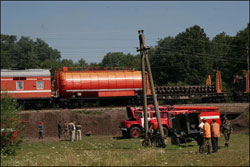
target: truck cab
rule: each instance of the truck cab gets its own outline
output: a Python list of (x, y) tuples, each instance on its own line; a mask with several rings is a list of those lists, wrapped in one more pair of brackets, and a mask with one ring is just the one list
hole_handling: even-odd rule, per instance
[[(122, 132), (123, 136), (126, 137), (137, 138), (141, 136), (144, 128), (144, 120), (143, 107), (136, 107), (128, 106), (126, 107), (127, 115), (127, 120), (123, 121), (121, 121), (120, 126), (121, 127), (119, 127)], [(148, 115), (147, 113), (148, 121), (149, 121), (154, 118), (155, 118), (155, 112), (152, 107), (152, 105), (149, 105), (147, 109), (148, 109)]]

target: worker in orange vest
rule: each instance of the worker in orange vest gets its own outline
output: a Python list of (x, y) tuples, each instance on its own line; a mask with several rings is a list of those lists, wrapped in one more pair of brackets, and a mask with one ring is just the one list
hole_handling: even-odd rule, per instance
[(211, 152), (211, 146), (212, 148), (211, 143), (211, 128), (209, 123), (207, 123), (207, 121), (204, 117), (203, 122), (204, 122), (203, 131), (203, 152), (203, 154), (207, 145), (208, 147), (208, 154), (212, 153)]
[(216, 119), (213, 119), (211, 125), (211, 132), (212, 146), (213, 152), (217, 152), (218, 148), (218, 139), (220, 136), (220, 126), (216, 121)]

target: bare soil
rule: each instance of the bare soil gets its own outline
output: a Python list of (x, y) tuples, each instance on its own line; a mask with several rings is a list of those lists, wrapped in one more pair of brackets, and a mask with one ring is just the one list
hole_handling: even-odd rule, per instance
[(40, 121), (44, 122), (44, 128), (45, 126), (44, 134), (45, 138), (57, 137), (58, 134), (57, 125), (60, 120), (62, 123), (67, 122), (74, 121), (77, 123), (79, 122), (82, 126), (82, 134), (90, 133), (92, 135), (120, 135), (119, 127), (120, 121), (125, 120), (126, 116), (125, 107), (123, 108), (89, 109), (78, 109), (72, 110), (68, 109), (60, 110), (51, 110), (29, 111), (23, 111), (21, 114), (22, 119), (27, 121), (25, 129), (22, 135), (27, 138), (38, 138), (38, 128)]
[[(82, 134), (90, 133), (92, 135), (113, 135), (120, 136), (121, 134), (119, 127), (121, 121), (127, 119), (126, 112), (126, 107), (106, 107), (108, 108), (78, 109), (43, 110), (22, 111), (21, 114), (22, 119), (27, 121), (23, 136), (31, 140), (38, 141), (38, 126), (40, 121), (44, 121), (45, 130), (44, 134), (45, 138), (44, 140), (59, 140), (57, 137), (57, 125), (60, 120), (63, 124), (65, 121), (69, 122), (72, 120), (78, 122), (82, 125)], [(233, 126), (236, 131), (249, 131), (249, 103), (225, 103), (223, 104), (198, 104), (195, 106), (216, 106), (220, 108), (221, 113), (238, 112), (242, 114), (232, 121)], [(193, 103), (189, 105), (194, 105)]]
[(250, 132), (249, 129), (249, 106), (242, 114), (235, 119), (231, 121), (233, 127), (233, 131), (240, 132), (248, 132), (248, 133)]

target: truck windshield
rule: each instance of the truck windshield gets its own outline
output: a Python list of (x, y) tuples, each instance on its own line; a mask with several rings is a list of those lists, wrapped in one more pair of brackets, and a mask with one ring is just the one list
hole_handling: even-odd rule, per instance
[(161, 118), (167, 118), (167, 113), (161, 112), (160, 115)]
[(136, 117), (138, 118), (142, 118), (142, 112), (135, 112)]

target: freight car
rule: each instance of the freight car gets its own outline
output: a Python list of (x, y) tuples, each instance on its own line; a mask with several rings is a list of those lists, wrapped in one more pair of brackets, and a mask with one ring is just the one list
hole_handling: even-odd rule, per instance
[[(82, 106), (84, 103), (98, 100), (104, 103), (110, 102), (114, 104), (115, 103), (125, 104), (126, 105), (128, 101), (137, 97), (141, 94), (142, 88), (142, 82), (141, 71), (127, 70), (94, 70), (74, 71), (70, 71), (67, 67), (63, 67), (62, 71), (56, 71), (55, 90), (56, 88), (55, 101), (62, 107), (75, 107)], [(150, 90), (151, 89), (147, 88), (147, 93), (150, 94)]]
[(225, 102), (227, 98), (237, 102), (241, 101), (242, 102), (249, 102), (250, 98), (249, 99), (250, 94), (249, 87), (249, 71), (247, 72), (246, 73), (244, 77), (240, 77), (236, 76), (233, 82), (234, 86), (232, 92), (223, 92), (222, 89), (222, 81), (221, 76), (219, 71), (217, 71), (216, 74), (216, 81), (215, 85), (211, 85), (211, 80), (209, 85), (201, 85), (169, 86), (160, 86), (156, 87), (156, 91), (159, 100), (163, 100), (167, 101), (176, 100), (174, 101), (181, 100), (192, 100), (196, 99), (200, 100), (205, 103), (210, 102)]

